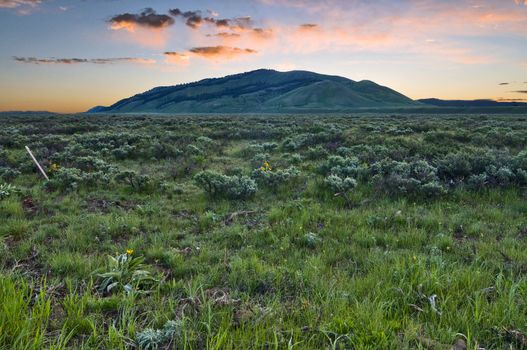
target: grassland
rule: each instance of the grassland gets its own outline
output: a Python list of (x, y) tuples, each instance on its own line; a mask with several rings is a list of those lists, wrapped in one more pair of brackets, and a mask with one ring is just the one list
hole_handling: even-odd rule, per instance
[[(361, 114), (317, 116), (34, 116), (2, 117), (0, 125), (0, 349), (518, 349), (527, 348), (527, 152), (527, 118), (522, 115), (415, 115), (395, 116)], [(50, 175), (50, 181), (44, 181), (24, 151), (28, 144)]]

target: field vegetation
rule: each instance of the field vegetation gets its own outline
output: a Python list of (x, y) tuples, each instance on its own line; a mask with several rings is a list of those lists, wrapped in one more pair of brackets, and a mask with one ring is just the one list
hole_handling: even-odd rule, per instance
[[(527, 117), (520, 115), (383, 115), (374, 113), (353, 115), (253, 116), (167, 116), (145, 115), (1, 116), (0, 136), (0, 349), (482, 349), (527, 349)], [(51, 177), (45, 182), (23, 148), (28, 145)]]

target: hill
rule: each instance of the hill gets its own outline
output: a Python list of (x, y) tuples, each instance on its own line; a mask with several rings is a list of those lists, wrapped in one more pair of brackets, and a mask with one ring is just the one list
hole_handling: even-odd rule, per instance
[(116, 112), (127, 113), (145, 112), (156, 113), (199, 113), (232, 112), (236, 113), (251, 112), (298, 112), (339, 111), (360, 108), (408, 107), (417, 106), (421, 104), (393, 90), (370, 81), (354, 81), (343, 77), (326, 75), (305, 71), (280, 72), (272, 70), (262, 69), (220, 78), (207, 79), (192, 83), (155, 88), (120, 101), (108, 107), (97, 106), (87, 112), (94, 113)]

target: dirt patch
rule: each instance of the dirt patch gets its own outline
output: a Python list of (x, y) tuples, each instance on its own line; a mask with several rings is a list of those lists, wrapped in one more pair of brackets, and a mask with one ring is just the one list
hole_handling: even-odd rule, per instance
[(38, 279), (48, 274), (44, 271), (44, 267), (41, 263), (39, 259), (39, 253), (35, 247), (33, 247), (30, 254), (26, 257), (20, 260), (14, 260), (12, 264), (8, 267), (13, 273), (17, 272), (25, 276), (28, 276), (35, 279)]
[(100, 198), (90, 199), (86, 200), (86, 207), (89, 212), (100, 212), (107, 213), (113, 208), (117, 208), (122, 209), (128, 211), (135, 209), (139, 203), (132, 201), (116, 201), (108, 200)]
[(523, 226), (525, 227), (520, 228), (518, 234), (518, 239), (520, 239), (527, 238), (527, 226)]
[(32, 197), (28, 196), (29, 197), (24, 197), (22, 200), (22, 207), (25, 213), (29, 215), (32, 215), (36, 214), (39, 210), (39, 208)]

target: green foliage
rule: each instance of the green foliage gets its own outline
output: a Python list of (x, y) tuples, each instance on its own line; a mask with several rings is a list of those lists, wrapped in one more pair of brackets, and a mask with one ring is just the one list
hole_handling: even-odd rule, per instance
[(210, 138), (205, 136), (201, 136), (196, 139), (196, 143), (201, 147), (204, 149), (210, 149), (214, 147), (215, 145), (215, 141)]
[[(0, 132), (0, 172), (6, 169), (17, 174), (1, 181), (23, 189), (24, 196), (10, 196), (0, 202), (0, 349), (123, 349), (130, 348), (223, 349), (268, 348), (319, 349), (338, 348), (375, 349), (450, 348), (462, 337), (468, 349), (523, 348), (518, 336), (526, 335), (527, 285), (525, 273), (527, 229), (525, 191), (527, 176), (527, 118), (522, 115), (382, 115), (358, 113), (353, 115), (235, 116), (82, 115), (70, 116), (3, 116)], [(29, 145), (54, 182), (61, 191), (46, 191), (32, 161), (22, 148)], [(134, 255), (119, 264), (119, 251), (128, 246), (143, 250), (145, 258), (140, 267), (126, 266)], [(254, 171), (252, 160), (257, 154), (265, 154), (254, 167), (264, 166), (265, 172)], [(285, 175), (293, 163), (299, 176)], [(189, 144), (199, 147), (199, 153), (186, 152)], [(212, 197), (240, 199), (246, 200), (212, 200)], [(149, 272), (147, 280), (136, 270)], [(116, 174), (130, 171), (119, 180)], [(208, 187), (212, 195), (202, 195)]]
[(252, 178), (256, 180), (257, 183), (275, 190), (280, 187), (286, 186), (290, 186), (300, 177), (300, 171), (296, 167), (292, 166), (286, 169), (274, 170), (267, 169), (263, 167), (253, 170)]
[(159, 282), (146, 268), (144, 261), (144, 257), (140, 256), (134, 256), (132, 250), (114, 257), (108, 255), (108, 271), (95, 274), (101, 279), (99, 287), (102, 292), (108, 294), (124, 291), (126, 294), (147, 293), (153, 289)]
[(19, 174), (20, 176), (20, 171), (17, 170), (9, 167), (4, 167), (0, 166), (0, 179), (7, 181), (13, 181)]
[(61, 168), (52, 175), (49, 181), (46, 181), (45, 186), (48, 189), (53, 191), (57, 190), (66, 191), (76, 190), (83, 181), (83, 176), (81, 170), (76, 168)]
[(2, 312), (0, 312), (0, 349), (17, 349), (40, 350), (46, 345), (46, 333), (51, 314), (51, 301), (46, 295), (45, 283), (39, 291), (31, 287), (28, 283), (21, 279), (14, 279), (8, 276), (0, 275), (0, 305), (2, 305)]
[(345, 193), (350, 191), (357, 186), (357, 181), (351, 177), (342, 178), (336, 175), (329, 175), (324, 179), (324, 183), (327, 188), (334, 193)]
[(128, 185), (133, 189), (137, 191), (143, 191), (147, 189), (152, 184), (150, 176), (142, 174), (138, 174), (137, 172), (130, 170), (120, 171), (115, 177), (115, 180), (119, 183), (123, 184)]
[(14, 185), (8, 184), (0, 184), (0, 200), (6, 199), (7, 198), (11, 196), (20, 192), (20, 190), (16, 187)]
[(241, 199), (246, 199), (251, 197), (257, 192), (257, 186), (254, 180), (246, 176), (229, 176), (210, 171), (202, 171), (194, 176), (195, 183), (199, 186), (210, 196), (216, 198)]
[(142, 331), (137, 333), (136, 337), (136, 341), (140, 349), (145, 350), (156, 350), (162, 348), (170, 343), (172, 348), (178, 348), (178, 339), (181, 334), (181, 322), (171, 320), (166, 322), (162, 329), (156, 329), (148, 328)]
[(372, 179), (375, 186), (380, 191), (393, 195), (423, 195), (427, 197), (431, 197), (441, 195), (444, 191), (444, 187), (439, 183), (437, 175), (437, 169), (432, 166), (423, 160), (410, 162), (384, 161), (374, 164), (373, 169), (375, 174)]
[(320, 172), (325, 175), (336, 175), (343, 178), (349, 177), (354, 178), (363, 178), (367, 176), (368, 169), (361, 165), (357, 158), (347, 158), (340, 156), (330, 156), (319, 168)]

